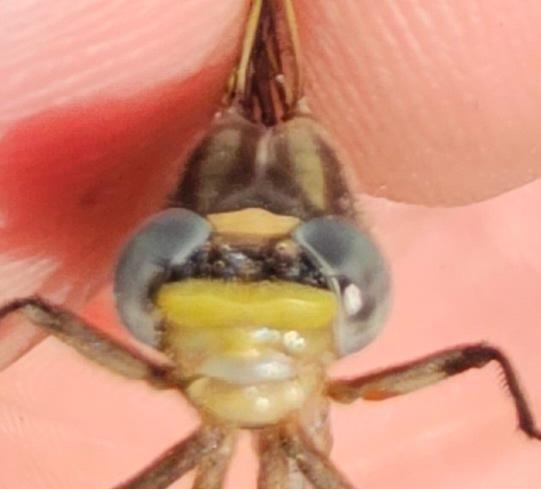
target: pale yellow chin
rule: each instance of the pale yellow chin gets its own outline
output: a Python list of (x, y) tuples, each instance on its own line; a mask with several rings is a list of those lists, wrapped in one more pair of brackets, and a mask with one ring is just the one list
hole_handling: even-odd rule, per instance
[(304, 375), (298, 378), (279, 382), (262, 383), (251, 385), (237, 385), (222, 380), (205, 377), (198, 379), (191, 383), (186, 392), (191, 401), (211, 418), (222, 423), (231, 424), (243, 428), (254, 428), (274, 424), (287, 417), (294, 412), (299, 411), (308, 400), (317, 394), (317, 389), (320, 383), (315, 375)]

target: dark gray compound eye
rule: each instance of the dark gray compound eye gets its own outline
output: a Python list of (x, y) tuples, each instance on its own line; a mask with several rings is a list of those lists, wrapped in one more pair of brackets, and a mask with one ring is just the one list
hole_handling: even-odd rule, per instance
[(211, 232), (210, 224), (197, 214), (185, 209), (170, 209), (157, 214), (149, 220), (125, 246), (117, 266), (115, 280), (115, 291), (117, 308), (124, 323), (137, 339), (151, 346), (158, 346), (160, 333), (159, 326), (160, 319), (150, 299), (151, 289), (164, 281), (172, 269), (181, 265), (199, 248), (206, 242)]
[(302, 225), (294, 232), (294, 237), (329, 281), (329, 285), (337, 294), (340, 300), (340, 312), (335, 328), (335, 344), (338, 354), (342, 356), (357, 351), (374, 339), (383, 326), (388, 308), (390, 289), (390, 279), (385, 262), (377, 247), (369, 236), (344, 220), (337, 218), (322, 217), (313, 219)]

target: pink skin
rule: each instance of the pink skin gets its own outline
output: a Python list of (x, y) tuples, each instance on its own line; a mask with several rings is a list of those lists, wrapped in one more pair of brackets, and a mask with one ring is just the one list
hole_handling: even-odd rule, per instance
[[(332, 373), (350, 375), (404, 360), (458, 343), (487, 340), (504, 348), (518, 369), (535, 411), (541, 419), (539, 308), (541, 275), (540, 182), (517, 188), (538, 177), (541, 167), (537, 149), (541, 109), (541, 6), (534, 2), (495, 0), (373, 2), (369, 0), (298, 0), (311, 106), (343, 150), (344, 159), (366, 193), (432, 207), (421, 207), (365, 197), (366, 218), (388, 255), (394, 273), (395, 301), (391, 318), (382, 337), (362, 353), (341, 361)], [(178, 162), (213, 113), (234, 58), (246, 5), (244, 0), (109, 2), (90, 0), (28, 3), (6, 0), (0, 18), (0, 122), (1, 300), (38, 291), (78, 307), (107, 282), (115, 252), (128, 231), (155, 208), (171, 183)], [(156, 393), (142, 384), (118, 378), (84, 360), (56, 340), (48, 339), (0, 375), (0, 487), (23, 489), (103, 489), (114, 485), (193, 429), (196, 416), (174, 393)], [(540, 447), (516, 432), (513, 410), (492, 367), (411, 395), (381, 403), (361, 403), (334, 409), (335, 461), (359, 488), (531, 488), (541, 484)], [(111, 315), (111, 293), (106, 286), (85, 309), (86, 316), (111, 332), (126, 337)], [(19, 353), (32, 339), (20, 323), (1, 328), (0, 361)], [(244, 444), (233, 467), (230, 487), (254, 488), (254, 474), (245, 467), (256, 462)], [(494, 199), (453, 209), (433, 207), (477, 202), (490, 197)], [(8, 265), (5, 260), (28, 259)]]

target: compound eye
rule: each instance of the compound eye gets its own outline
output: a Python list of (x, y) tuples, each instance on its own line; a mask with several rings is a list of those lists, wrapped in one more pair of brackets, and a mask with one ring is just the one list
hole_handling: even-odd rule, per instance
[(115, 292), (118, 311), (124, 323), (137, 339), (151, 346), (158, 346), (160, 339), (160, 317), (151, 300), (151, 295), (155, 288), (166, 280), (172, 269), (181, 265), (199, 248), (206, 242), (211, 232), (211, 227), (207, 221), (193, 212), (183, 209), (170, 209), (155, 215), (139, 230), (127, 244), (122, 252), (117, 266), (115, 280)]
[(324, 217), (311, 220), (297, 228), (293, 236), (327, 279), (331, 288), (337, 293), (340, 303), (340, 311), (335, 327), (335, 346), (338, 354), (342, 356), (357, 351), (373, 340), (382, 328), (388, 308), (390, 289), (390, 279), (384, 259), (375, 244), (368, 235), (342, 219)]

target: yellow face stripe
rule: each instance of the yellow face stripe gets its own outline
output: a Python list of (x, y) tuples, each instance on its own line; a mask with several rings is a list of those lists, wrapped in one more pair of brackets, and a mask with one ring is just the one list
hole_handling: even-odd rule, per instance
[(337, 311), (337, 300), (332, 292), (296, 283), (281, 281), (267, 281), (246, 283), (199, 279), (190, 279), (185, 281), (164, 284), (159, 290), (155, 299), (155, 303), (168, 322), (184, 327), (205, 328), (266, 326), (278, 329), (291, 329), (296, 330), (326, 328), (332, 324)]

